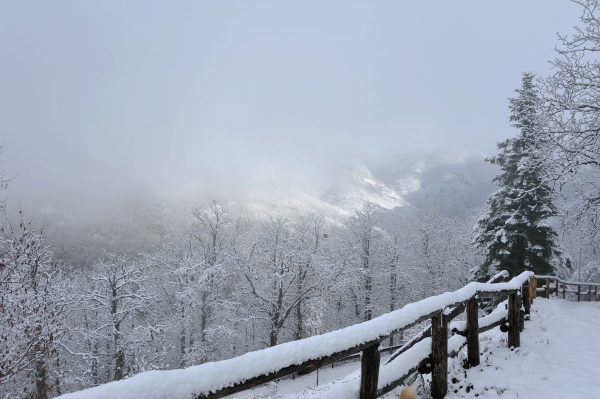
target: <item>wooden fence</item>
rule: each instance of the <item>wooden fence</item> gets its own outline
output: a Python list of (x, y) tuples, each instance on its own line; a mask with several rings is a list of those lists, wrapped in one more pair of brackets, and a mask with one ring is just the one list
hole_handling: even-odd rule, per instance
[[(592, 294), (595, 301), (598, 301), (598, 288), (600, 284), (596, 283), (588, 283), (565, 281), (554, 276), (535, 276), (531, 292), (532, 297), (535, 298), (538, 292), (544, 292), (546, 298), (550, 298), (551, 291), (554, 290), (556, 296), (559, 297), (562, 292), (563, 299), (566, 299), (566, 293), (577, 294), (577, 301), (580, 302), (582, 295), (587, 297), (587, 301), (592, 301)], [(545, 280), (545, 285), (538, 287), (538, 280)], [(576, 286), (577, 290), (566, 288), (569, 286)], [(552, 280), (555, 286), (553, 290), (551, 282)], [(585, 291), (581, 291), (583, 286)]]
[[(328, 365), (360, 356), (361, 362), (360, 380), (350, 381), (345, 386), (354, 389), (349, 396), (364, 399), (374, 399), (387, 393), (404, 383), (406, 379), (416, 372), (431, 372), (431, 394), (434, 399), (445, 398), (448, 388), (448, 357), (455, 357), (466, 344), (468, 365), (476, 367), (480, 363), (479, 334), (498, 326), (508, 334), (508, 347), (519, 347), (526, 314), (530, 312), (531, 303), (539, 292), (545, 292), (546, 297), (550, 297), (551, 281), (555, 281), (554, 288), (556, 293), (577, 292), (579, 300), (583, 294), (591, 300), (593, 287), (596, 301), (598, 284), (586, 284), (564, 281), (552, 276), (536, 276), (531, 272), (524, 272), (507, 282), (501, 282), (508, 273), (502, 272), (487, 283), (471, 283), (459, 290), (427, 298), (371, 320), (336, 331), (252, 352), (230, 359), (191, 367), (187, 369), (142, 373), (127, 379), (67, 395), (72, 399), (118, 397), (121, 392), (134, 389), (143, 397), (160, 398), (164, 391), (170, 397), (174, 397), (202, 399), (215, 399), (240, 392), (296, 373), (309, 372)], [(431, 324), (393, 352), (384, 364), (380, 364), (380, 353), (390, 348), (380, 349), (380, 342), (429, 320)], [(493, 297), (508, 298), (493, 311), (483, 318), (478, 318), (479, 300)], [(467, 321), (451, 321), (465, 311)], [(579, 286), (577, 291), (566, 291), (566, 286)], [(538, 281), (546, 279), (546, 284), (538, 289)], [(587, 291), (582, 291), (581, 286), (587, 286)]]
[[(196, 399), (215, 399), (246, 390), (294, 373), (312, 370), (343, 360), (348, 360), (360, 354), (361, 360), (361, 372), (359, 392), (360, 399), (374, 399), (387, 393), (403, 383), (408, 377), (418, 370), (431, 371), (432, 375), (431, 395), (435, 399), (446, 397), (448, 386), (447, 358), (457, 355), (461, 348), (467, 345), (468, 361), (471, 366), (479, 365), (479, 334), (498, 326), (504, 325), (508, 336), (508, 346), (520, 347), (520, 333), (523, 328), (524, 313), (520, 311), (522, 304), (521, 293), (529, 299), (527, 284), (534, 273), (526, 272), (512, 279), (510, 283), (500, 283), (506, 274), (501, 273), (493, 280), (486, 284), (480, 284), (471, 295), (448, 306), (443, 306), (421, 315), (414, 321), (399, 326), (392, 331), (372, 341), (324, 356), (286, 367), (270, 373), (247, 379), (209, 393), (197, 395)], [(380, 366), (380, 342), (429, 319), (432, 325), (426, 328), (393, 353), (383, 366)], [(482, 319), (478, 317), (479, 300), (484, 298), (508, 296), (508, 303), (506, 309), (500, 308)], [(379, 381), (381, 367), (404, 362), (405, 372), (385, 381)], [(422, 355), (415, 361), (415, 355), (405, 356), (420, 343), (431, 337), (430, 350), (420, 351)], [(466, 310), (466, 322), (454, 324), (451, 331), (459, 339), (453, 339), (449, 348), (449, 322)], [(411, 359), (412, 364), (408, 365), (403, 361), (403, 357)], [(524, 305), (528, 314), (529, 305)]]

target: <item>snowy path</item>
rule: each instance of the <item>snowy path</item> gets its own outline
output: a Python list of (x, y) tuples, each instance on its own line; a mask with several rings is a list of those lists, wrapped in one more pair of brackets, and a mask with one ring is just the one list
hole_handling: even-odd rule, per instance
[[(449, 399), (460, 398), (543, 398), (600, 399), (600, 303), (570, 302), (560, 299), (549, 299), (537, 298), (533, 304), (531, 318), (525, 325), (525, 329), (521, 336), (521, 348), (512, 351), (506, 347), (506, 335), (497, 328), (480, 336), (481, 366), (465, 371), (460, 365), (461, 359), (449, 359), (449, 383)], [(252, 391), (231, 397), (239, 398), (308, 399), (324, 398), (334, 399), (336, 388), (344, 384), (347, 378), (339, 378), (345, 372), (351, 373), (359, 368), (359, 362), (332, 369), (323, 369), (320, 373), (320, 387), (315, 387), (316, 373), (301, 378), (294, 381), (288, 380)], [(398, 398), (399, 389), (383, 397), (387, 399)], [(422, 399), (429, 397), (420, 390), (418, 397)]]
[[(470, 398), (477, 394), (482, 397), (523, 398), (559, 398), (596, 399), (600, 398), (600, 303), (570, 302), (560, 299), (549, 299), (537, 298), (532, 307), (531, 320), (525, 322), (525, 329), (521, 335), (521, 348), (511, 352), (504, 343), (497, 345), (505, 337), (497, 328), (486, 335), (487, 340), (482, 342), (480, 347), (484, 354), (481, 359), (483, 367), (479, 367), (474, 370), (467, 370), (467, 379), (451, 387), (449, 398)], [(454, 376), (459, 378), (463, 372), (457, 364), (453, 362)], [(474, 388), (468, 395), (465, 391), (465, 382), (472, 384)]]

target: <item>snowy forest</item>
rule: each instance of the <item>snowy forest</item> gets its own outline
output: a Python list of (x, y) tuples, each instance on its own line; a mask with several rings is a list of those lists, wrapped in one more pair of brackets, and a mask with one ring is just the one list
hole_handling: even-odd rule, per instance
[[(84, 214), (75, 210), (50, 208), (34, 213), (16, 198), (3, 198), (0, 207), (3, 217), (0, 239), (0, 398), (49, 398), (132, 376), (145, 371), (175, 369), (233, 357), (259, 349), (332, 331), (368, 320), (424, 298), (461, 288), (470, 281), (484, 281), (500, 270), (508, 270), (513, 277), (526, 269), (575, 281), (600, 283), (600, 63), (596, 56), (600, 43), (600, 5), (597, 0), (576, 1), (582, 16), (577, 29), (559, 37), (551, 71), (545, 75), (526, 71), (508, 104), (512, 136), (498, 144), (497, 156), (451, 154), (432, 151), (400, 153), (381, 161), (347, 162), (335, 182), (317, 194), (297, 191), (275, 194), (276, 188), (265, 185), (263, 197), (228, 196), (177, 203), (155, 197), (136, 198), (102, 215)], [(21, 177), (0, 172), (0, 194), (4, 192)], [(11, 151), (10, 142), (3, 143), (1, 158)]]

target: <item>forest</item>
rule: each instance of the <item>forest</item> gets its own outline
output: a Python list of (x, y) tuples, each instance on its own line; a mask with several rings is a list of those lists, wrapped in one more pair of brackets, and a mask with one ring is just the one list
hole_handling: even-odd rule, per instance
[[(576, 1), (582, 12), (580, 27), (572, 34), (559, 37), (552, 71), (546, 77), (523, 72), (522, 83), (508, 103), (513, 136), (498, 144), (498, 155), (449, 163), (440, 162), (415, 177), (419, 187), (409, 190), (407, 181), (391, 177), (394, 167), (349, 168), (346, 175), (367, 185), (370, 197), (360, 194), (356, 186), (339, 184), (320, 196), (321, 207), (260, 208), (249, 200), (215, 200), (177, 206), (151, 198), (136, 199), (107, 216), (86, 216), (63, 210), (48, 210), (45, 217), (0, 202), (3, 221), (0, 236), (0, 397), (44, 399), (126, 378), (145, 371), (176, 369), (231, 358), (245, 353), (328, 332), (366, 321), (424, 298), (459, 289), (472, 280), (483, 281), (500, 270), (509, 270), (511, 277), (526, 269), (576, 281), (600, 282), (599, 234), (600, 230), (600, 64), (595, 56), (600, 43), (600, 19), (597, 0)], [(0, 172), (0, 193), (20, 178)], [(402, 340), (403, 336), (389, 338), (389, 346)]]

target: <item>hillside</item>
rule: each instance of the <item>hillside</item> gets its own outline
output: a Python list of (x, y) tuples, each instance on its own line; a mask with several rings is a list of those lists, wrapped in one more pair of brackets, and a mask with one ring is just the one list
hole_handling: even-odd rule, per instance
[(328, 183), (319, 187), (308, 187), (296, 184), (259, 180), (245, 190), (202, 192), (178, 198), (165, 199), (151, 193), (142, 193), (113, 204), (104, 204), (103, 208), (81, 210), (49, 205), (40, 212), (45, 215), (46, 237), (54, 247), (56, 258), (78, 267), (87, 267), (97, 258), (110, 253), (127, 253), (132, 256), (158, 245), (166, 238), (186, 228), (192, 208), (207, 206), (213, 199), (222, 205), (232, 216), (258, 221), (279, 216), (290, 219), (311, 213), (322, 214), (330, 225), (340, 225), (353, 211), (368, 201), (381, 207), (383, 229), (393, 228), (414, 211), (422, 209), (435, 209), (445, 216), (465, 216), (484, 206), (488, 196), (495, 190), (492, 180), (496, 172), (496, 168), (485, 162), (482, 155), (450, 155), (440, 152), (415, 152), (384, 157), (364, 162), (350, 161), (339, 164), (334, 174), (325, 179)]

